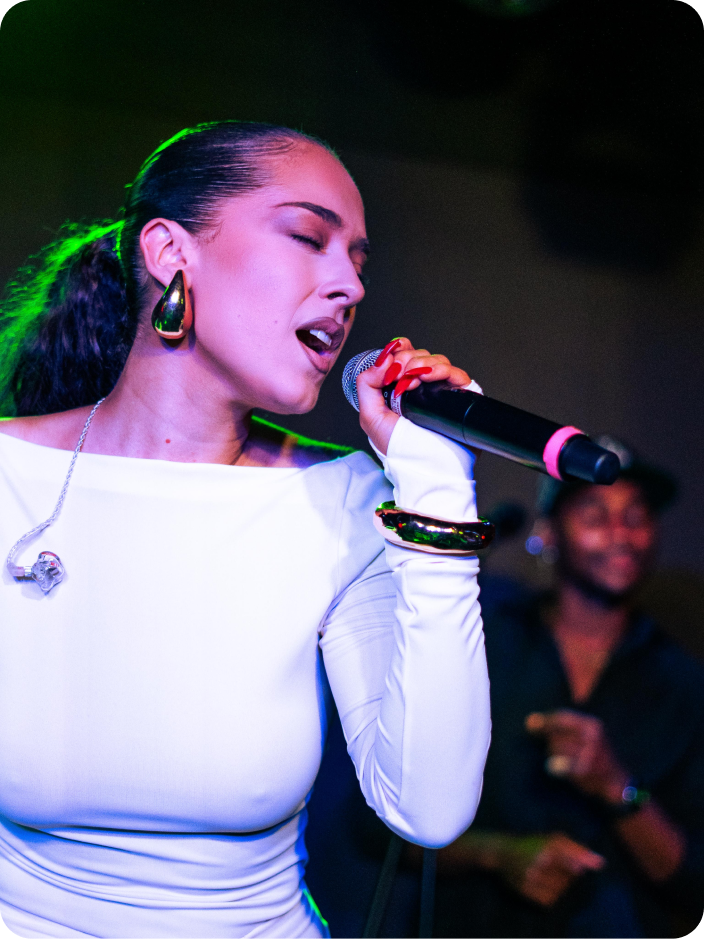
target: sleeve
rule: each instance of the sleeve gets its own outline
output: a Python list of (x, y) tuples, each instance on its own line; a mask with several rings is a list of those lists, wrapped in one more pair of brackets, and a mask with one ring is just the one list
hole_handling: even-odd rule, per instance
[(670, 778), (664, 786), (662, 792), (655, 791), (654, 795), (661, 803), (664, 809), (681, 828), (685, 836), (685, 852), (681, 865), (671, 878), (662, 884), (660, 888), (676, 902), (701, 917), (704, 893), (704, 801), (701, 796), (704, 789), (704, 719), (700, 718), (694, 726), (691, 743), (686, 753), (670, 774)]
[[(489, 689), (477, 585), (478, 561), (475, 557), (452, 557), (425, 553), (387, 543), (383, 552), (340, 594), (325, 620), (321, 644), (328, 678), (365, 799), (390, 828), (408, 840), (429, 847), (440, 847), (456, 839), (471, 824), (480, 798), (483, 770), (490, 738)], [(450, 441), (401, 419), (393, 430), (384, 471), (394, 486), (396, 502), (408, 510), (463, 521), (476, 520), (472, 453)]]

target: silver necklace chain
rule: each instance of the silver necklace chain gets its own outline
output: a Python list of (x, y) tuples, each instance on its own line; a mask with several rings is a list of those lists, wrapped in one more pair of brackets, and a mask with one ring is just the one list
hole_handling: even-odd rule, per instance
[(27, 541), (40, 533), (55, 522), (63, 505), (78, 456), (81, 450), (91, 423), (95, 414), (105, 398), (101, 398), (93, 407), (86, 421), (72, 457), (57, 503), (50, 517), (24, 534), (11, 548), (6, 560), (6, 566), (12, 576), (22, 580), (35, 580), (45, 593), (64, 577), (64, 568), (59, 558), (51, 552), (41, 552), (37, 561), (30, 567), (19, 566), (14, 564), (15, 557), (20, 547)]

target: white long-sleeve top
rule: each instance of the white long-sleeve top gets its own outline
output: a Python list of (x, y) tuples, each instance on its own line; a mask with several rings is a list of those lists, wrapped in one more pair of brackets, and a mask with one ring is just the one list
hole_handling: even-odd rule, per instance
[[(17, 583), (4, 570), (0, 584), (0, 910), (11, 929), (24, 936), (188, 937), (325, 935), (303, 884), (305, 805), (320, 764), (326, 725), (322, 668), (327, 674), (365, 798), (390, 827), (408, 839), (431, 847), (448, 843), (469, 826), (477, 806), (489, 736), (489, 698), (474, 557), (442, 557), (384, 543), (371, 522), (375, 506), (392, 497), (388, 481), (370, 458), (360, 452), (302, 469), (235, 467), (80, 454), (59, 520), (25, 549), (17, 563), (32, 563), (40, 549), (55, 551), (66, 565), (66, 579), (45, 596), (34, 583)], [(401, 418), (392, 435), (385, 467), (397, 505), (423, 513), (467, 521), (476, 519), (470, 452)], [(72, 454), (0, 434), (0, 551), (6, 552), (19, 536), (51, 514)]]

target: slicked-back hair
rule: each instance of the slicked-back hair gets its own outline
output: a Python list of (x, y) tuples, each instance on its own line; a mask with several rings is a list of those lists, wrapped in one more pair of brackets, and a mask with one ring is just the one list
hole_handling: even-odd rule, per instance
[(144, 224), (159, 217), (175, 221), (195, 237), (215, 226), (222, 201), (262, 188), (271, 179), (271, 160), (306, 142), (326, 146), (313, 137), (285, 127), (255, 122), (219, 121), (185, 129), (160, 145), (145, 161), (129, 189), (119, 220), (90, 225), (65, 224), (58, 239), (37, 255), (12, 283), (0, 308), (0, 414), (4, 416), (46, 414), (94, 403), (111, 391), (121, 373), (135, 337), (149, 277), (144, 266), (139, 241)]

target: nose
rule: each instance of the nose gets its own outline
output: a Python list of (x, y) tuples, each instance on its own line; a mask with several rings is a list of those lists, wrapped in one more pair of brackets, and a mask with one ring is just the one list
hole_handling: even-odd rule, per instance
[(624, 545), (630, 544), (632, 537), (632, 531), (628, 526), (623, 519), (617, 518), (612, 520), (611, 527), (611, 535), (613, 544)]
[(328, 269), (329, 278), (319, 286), (319, 297), (331, 301), (337, 306), (347, 308), (357, 305), (363, 298), (365, 294), (365, 289), (353, 264), (349, 257), (338, 259), (333, 266), (334, 270)]

